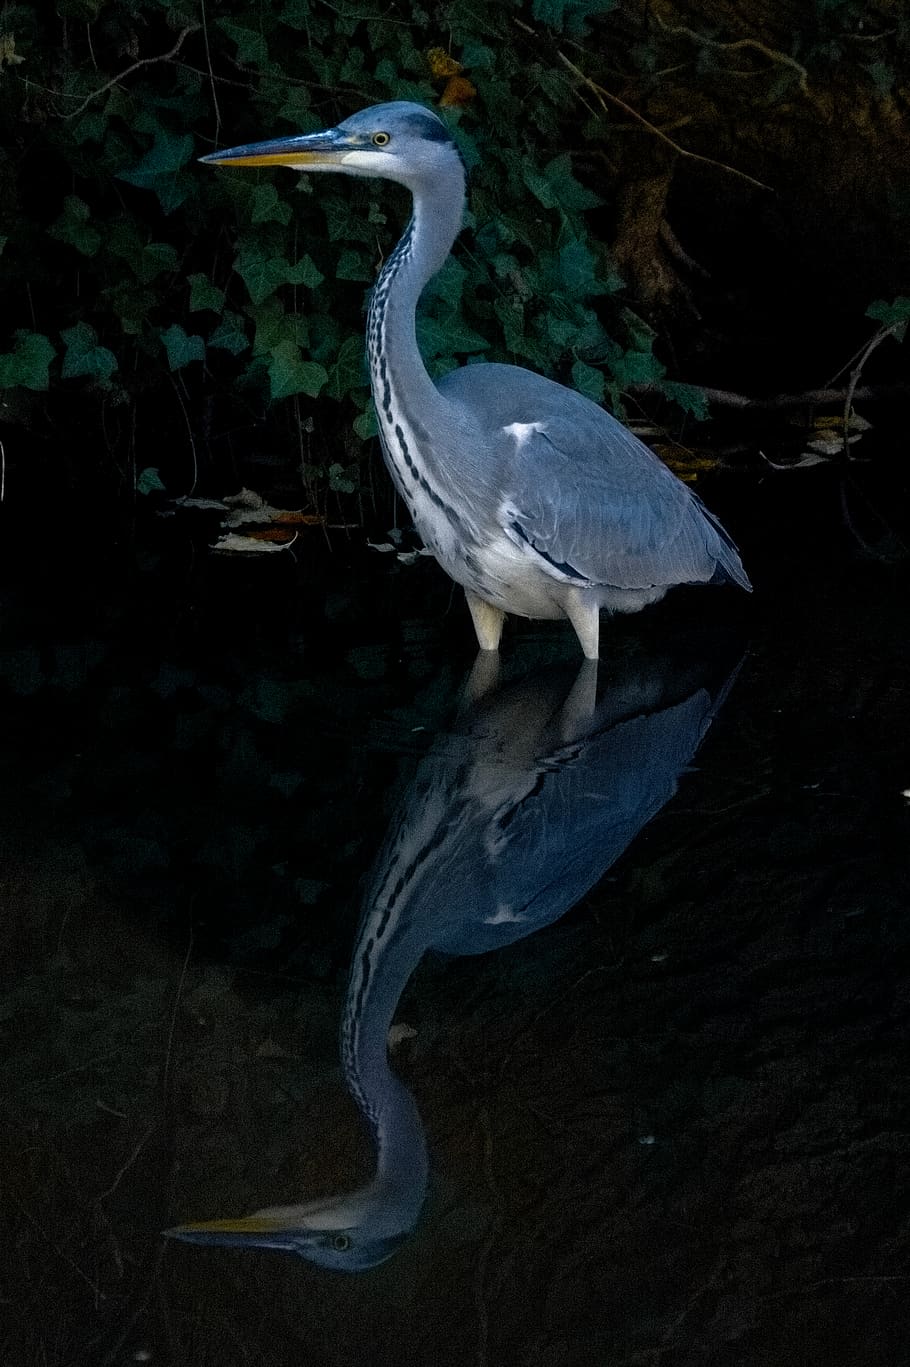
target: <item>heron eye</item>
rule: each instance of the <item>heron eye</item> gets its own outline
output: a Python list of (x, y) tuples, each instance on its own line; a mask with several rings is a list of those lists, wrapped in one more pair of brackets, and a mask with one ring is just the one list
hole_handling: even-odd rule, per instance
[(372, 139), (373, 144), (380, 147), (386, 146), (390, 141), (390, 135), (386, 132), (380, 131), (373, 134)]
[(343, 1234), (339, 1234), (333, 1237), (332, 1243), (333, 1249), (340, 1252), (348, 1251), (351, 1245), (351, 1241), (348, 1235)]

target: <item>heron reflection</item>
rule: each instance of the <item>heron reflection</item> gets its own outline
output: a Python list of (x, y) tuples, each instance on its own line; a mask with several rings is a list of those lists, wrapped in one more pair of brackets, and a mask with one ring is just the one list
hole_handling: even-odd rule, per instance
[(248, 1217), (181, 1225), (166, 1233), (193, 1243), (283, 1249), (326, 1267), (356, 1272), (383, 1262), (414, 1229), (424, 1202), (428, 1175), (427, 1143), (415, 1100), (389, 1065), (387, 1043), (397, 1004), (424, 954), (431, 949), (454, 955), (478, 954), (503, 947), (557, 920), (590, 889), (673, 794), (730, 686), (730, 669), (666, 657), (619, 664), (599, 691), (595, 663), (585, 662), (575, 678), (562, 667), (546, 668), (502, 689), (496, 686), (498, 656), (480, 653), (453, 726), (434, 741), (402, 799), (370, 880), (352, 959), (341, 1029), (341, 1060), (346, 1083), (370, 1130), (375, 1153), (375, 1176), (363, 1188), (294, 1205), (265, 1208)]

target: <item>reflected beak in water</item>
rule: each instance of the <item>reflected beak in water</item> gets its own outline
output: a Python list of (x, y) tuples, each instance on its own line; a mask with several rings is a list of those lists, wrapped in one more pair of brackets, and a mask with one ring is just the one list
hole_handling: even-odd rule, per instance
[(219, 1219), (203, 1222), (180, 1225), (164, 1231), (165, 1237), (196, 1244), (227, 1247), (261, 1247), (295, 1252), (301, 1238), (310, 1233), (298, 1223), (291, 1225), (287, 1220), (267, 1215), (252, 1215), (246, 1217), (231, 1219)]

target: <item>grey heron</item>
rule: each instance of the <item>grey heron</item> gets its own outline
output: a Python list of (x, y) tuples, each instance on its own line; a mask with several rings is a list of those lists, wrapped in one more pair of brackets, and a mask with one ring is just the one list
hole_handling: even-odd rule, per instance
[(434, 112), (414, 102), (393, 102), (366, 108), (329, 130), (239, 146), (202, 157), (203, 162), (226, 166), (284, 166), (308, 172), (331, 171), (398, 181), (413, 195), (413, 213), (403, 235), (382, 267), (372, 293), (367, 324), (368, 361), (383, 453), (393, 480), (425, 544), (452, 579), (464, 588), (480, 649), (497, 650), (506, 613), (534, 619), (569, 618), (587, 658), (599, 657), (600, 610), (633, 612), (660, 600), (671, 586), (727, 580), (751, 588), (734, 542), (697, 496), (619, 421), (581, 394), (525, 368), (494, 363), (465, 365), (434, 383), (424, 365), (416, 340), (415, 313), (423, 288), (442, 266), (462, 225), (466, 190), (465, 166), (448, 129)]
[(584, 661), (569, 688), (562, 667), (540, 670), (502, 689), (496, 689), (496, 657), (480, 652), (465, 692), (465, 704), (452, 726), (438, 735), (402, 798), (370, 879), (352, 958), (340, 1031), (340, 1054), (346, 1084), (370, 1130), (377, 1168), (370, 1183), (351, 1191), (294, 1205), (267, 1208), (245, 1217), (184, 1224), (167, 1231), (169, 1237), (195, 1244), (285, 1250), (326, 1268), (357, 1272), (387, 1260), (413, 1231), (425, 1200), (429, 1166), (425, 1134), (414, 1097), (389, 1065), (386, 1045), (399, 999), (427, 950), (461, 956), (501, 949), (554, 922), (580, 900), (671, 797), (727, 694), (736, 672), (727, 660), (634, 657), (614, 668), (607, 688), (597, 697), (597, 665)]

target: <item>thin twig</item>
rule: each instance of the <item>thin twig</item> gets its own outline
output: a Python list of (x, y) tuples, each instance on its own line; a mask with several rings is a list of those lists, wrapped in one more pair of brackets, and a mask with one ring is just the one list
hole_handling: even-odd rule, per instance
[(906, 320), (900, 320), (888, 326), (881, 327), (871, 339), (862, 352), (856, 365), (851, 373), (844, 401), (843, 428), (843, 442), (844, 458), (848, 458), (848, 430), (857, 386), (866, 362), (872, 353), (887, 337), (895, 335), (898, 330), (906, 328)]
[(477, 1313), (477, 1350), (476, 1359), (477, 1367), (487, 1367), (489, 1339), (489, 1312), (487, 1304), (485, 1283), (489, 1259), (502, 1228), (502, 1200), (493, 1171), (493, 1140), (491, 1119), (488, 1108), (484, 1105), (481, 1111), (480, 1118), (483, 1140), (483, 1169), (485, 1180), (493, 1202), (493, 1211), (486, 1237), (478, 1255), (474, 1281), (474, 1294)]
[(561, 50), (557, 50), (557, 56), (570, 71), (590, 89), (595, 93), (603, 106), (605, 101), (610, 103), (621, 109), (633, 119), (680, 156), (686, 159), (714, 166), (762, 190), (773, 192), (771, 187), (730, 165), (691, 151), (682, 147), (620, 98), (599, 85), (578, 68)]
[(167, 52), (158, 56), (142, 59), (134, 63), (98, 89), (90, 93), (75, 110), (63, 116), (67, 120), (77, 117), (95, 100), (106, 93), (135, 71), (146, 66), (171, 60), (177, 55), (185, 40), (190, 34), (198, 30), (199, 25), (192, 25), (183, 29), (173, 47)]
[(191, 929), (189, 934), (187, 946), (176, 990), (170, 1019), (161, 1079), (161, 1092), (163, 1105), (166, 1113), (168, 1107), (170, 1086), (170, 1077), (178, 1012), (182, 998), (187, 974), (194, 946), (194, 937)]
[(220, 139), (221, 117), (211, 57), (207, 19), (205, 0), (200, 0), (200, 8), (202, 19), (202, 28), (205, 52), (216, 122), (214, 141), (217, 146)]
[[(726, 407), (773, 411), (804, 407), (812, 407), (843, 403), (848, 390), (842, 388), (826, 388), (810, 390), (795, 394), (785, 394), (761, 398), (709, 387), (699, 386), (707, 402)], [(853, 394), (853, 399), (868, 400), (906, 395), (910, 387), (905, 384), (884, 386), (869, 386), (856, 389)], [(660, 391), (660, 385), (634, 385), (629, 388), (634, 392)]]
[(155, 1131), (156, 1125), (152, 1124), (146, 1130), (124, 1163), (118, 1171), (109, 1187), (95, 1198), (98, 1203), (102, 1202), (112, 1195), (129, 1169), (135, 1162), (144, 1147)]
[(808, 87), (808, 74), (806, 68), (789, 55), (770, 47), (756, 39), (744, 38), (728, 42), (709, 38), (684, 25), (668, 25), (655, 13), (658, 24), (667, 33), (685, 35), (700, 45), (722, 50), (755, 49), (774, 63), (788, 66), (797, 72), (801, 92), (811, 99)]
[(186, 406), (183, 400), (176, 380), (172, 374), (170, 378), (185, 421), (192, 457), (192, 481), (187, 493), (188, 498), (192, 496), (196, 488), (198, 480), (198, 459), (193, 429)]

